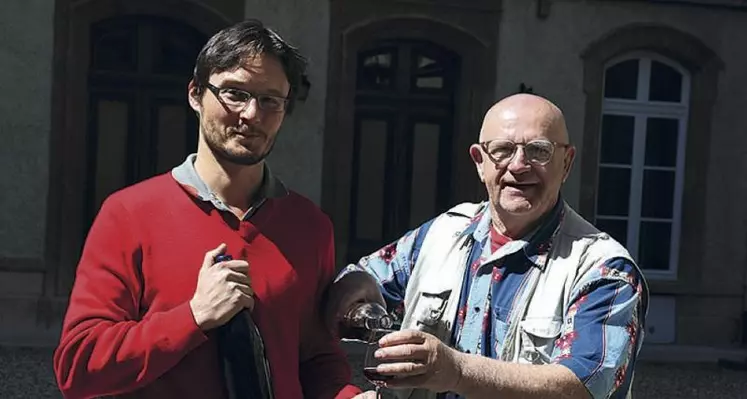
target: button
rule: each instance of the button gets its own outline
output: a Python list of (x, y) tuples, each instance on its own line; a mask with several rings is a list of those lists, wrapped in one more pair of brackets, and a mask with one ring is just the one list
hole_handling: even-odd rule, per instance
[(475, 307), (474, 310), (475, 312), (479, 312), (481, 311), (480, 307)]
[(465, 354), (466, 353), (469, 354), (472, 352), (470, 350), (466, 350)]

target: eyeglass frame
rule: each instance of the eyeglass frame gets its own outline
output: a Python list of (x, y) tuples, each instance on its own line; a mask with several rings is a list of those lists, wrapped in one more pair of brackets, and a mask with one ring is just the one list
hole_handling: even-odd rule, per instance
[[(253, 98), (257, 103), (257, 108), (263, 111), (268, 112), (277, 113), (284, 112), (287, 108), (290, 98), (267, 94), (256, 94), (245, 90), (229, 87), (218, 87), (208, 82), (204, 84), (207, 88), (224, 107), (229, 111), (237, 113), (243, 112), (248, 108)], [(229, 90), (240, 93), (246, 94), (249, 98), (245, 105), (238, 110), (234, 110), (232, 107), (225, 103), (225, 100), (221, 98), (220, 93), (224, 90)], [(283, 105), (281, 109), (276, 110), (270, 109), (264, 109), (261, 104), (260, 97), (270, 97), (270, 98), (282, 100)]]
[[(546, 162), (537, 162), (527, 158), (527, 163), (540, 166), (545, 166), (551, 161), (555, 153), (555, 148), (560, 147), (565, 149), (574, 146), (569, 143), (562, 143), (545, 139), (537, 139), (524, 143), (517, 143), (510, 140), (502, 139), (494, 139), (477, 143), (488, 157), (497, 167), (511, 162), (516, 155), (519, 146), (525, 147), (530, 144), (537, 142), (543, 142), (552, 144), (552, 151)], [(509, 142), (514, 146), (512, 154), (504, 160), (497, 160), (488, 150), (488, 146), (490, 143), (496, 141)], [(526, 152), (524, 154), (526, 157)]]

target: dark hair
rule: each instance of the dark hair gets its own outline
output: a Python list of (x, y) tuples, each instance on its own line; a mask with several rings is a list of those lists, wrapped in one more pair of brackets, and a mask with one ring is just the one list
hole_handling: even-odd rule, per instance
[(266, 27), (258, 20), (250, 19), (226, 28), (217, 33), (209, 39), (198, 55), (193, 76), (197, 94), (202, 95), (211, 75), (236, 68), (253, 56), (270, 55), (275, 57), (280, 61), (290, 86), (288, 98), (287, 112), (291, 113), (299, 95), (306, 68), (307, 61), (296, 48), (285, 41), (274, 31)]

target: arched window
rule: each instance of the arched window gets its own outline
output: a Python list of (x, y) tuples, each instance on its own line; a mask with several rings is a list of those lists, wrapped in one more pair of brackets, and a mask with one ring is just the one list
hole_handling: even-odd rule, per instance
[(239, 0), (222, 1), (218, 11), (198, 2), (183, 2), (177, 7), (168, 2), (144, 0), (119, 0), (75, 1), (59, 0), (56, 17), (61, 23), (55, 25), (55, 76), (53, 92), (54, 126), (51, 137), (49, 213), (47, 230), (50, 273), (45, 276), (45, 289), (66, 296), (72, 285), (81, 249), (92, 219), (106, 195), (122, 187), (167, 170), (182, 160), (189, 151), (193, 151), (197, 137), (197, 121), (187, 102), (187, 88), (197, 53), (210, 35), (232, 22), (224, 15), (241, 15), (225, 11), (243, 10), (244, 4)]
[[(662, 25), (630, 24), (611, 31), (590, 44), (581, 55), (584, 63), (584, 91), (586, 95), (584, 131), (580, 154), (581, 190), (578, 206), (582, 214), (625, 244), (643, 268), (654, 293), (684, 292), (698, 286), (705, 260), (702, 242), (705, 227), (707, 174), (710, 154), (712, 105), (716, 96), (718, 76), (723, 63), (715, 53), (697, 38), (687, 33)], [(673, 336), (665, 333), (660, 339), (671, 340)], [(657, 314), (655, 303), (652, 299), (652, 314)], [(675, 313), (664, 311), (668, 317)]]
[[(397, 8), (371, 1), (365, 2), (377, 8), (377, 20), (351, 10), (363, 9), (360, 1), (340, 1), (333, 4), (324, 158), (323, 205), (335, 224), (336, 245), (339, 264), (356, 261), (456, 203), (481, 199), (484, 191), (469, 160), (468, 147), (476, 140), (484, 111), (493, 103), (497, 60), (492, 41), (498, 34), (482, 35), (497, 27), (490, 24), (480, 31), (481, 22), (465, 2), (465, 8), (424, 6), (422, 16), (401, 16)], [(491, 7), (500, 3), (490, 2)]]
[(634, 53), (617, 58), (607, 63), (604, 73), (604, 82), (600, 137), (595, 221), (599, 228), (609, 233), (626, 246), (649, 276), (671, 277), (676, 275), (678, 261), (685, 159), (685, 148), (689, 110), (690, 78), (688, 72), (676, 63), (652, 53)]

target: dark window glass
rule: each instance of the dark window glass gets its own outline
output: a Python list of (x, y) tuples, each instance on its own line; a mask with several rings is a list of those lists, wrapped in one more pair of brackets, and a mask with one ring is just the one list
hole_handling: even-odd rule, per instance
[(669, 270), (670, 253), (671, 223), (665, 222), (641, 222), (639, 233), (638, 262), (641, 267), (646, 269), (665, 270)]
[(595, 225), (600, 230), (607, 233), (616, 240), (625, 246), (627, 242), (627, 236), (628, 224), (627, 220), (618, 220), (601, 218), (597, 218)]
[(597, 198), (597, 214), (608, 216), (627, 216), (629, 211), (630, 184), (631, 184), (630, 178), (631, 174), (630, 169), (626, 168), (622, 168), (600, 167), (599, 174), (599, 180)]
[(675, 172), (671, 171), (653, 170), (645, 170), (644, 173), (642, 206), (642, 217), (661, 218), (672, 218), (673, 212), (674, 186), (675, 180)]
[(630, 165), (632, 161), (634, 130), (635, 117), (631, 116), (609, 115), (603, 115), (600, 151), (600, 162), (604, 163), (621, 164)]
[(611, 67), (606, 70), (605, 79), (604, 97), (609, 98), (629, 99), (633, 100), (637, 98), (637, 92), (639, 68), (639, 59), (635, 59), (621, 62)]
[(396, 85), (396, 52), (392, 49), (378, 49), (372, 51), (366, 52), (359, 55), (357, 74), (357, 89), (382, 90), (393, 89)]
[(682, 75), (675, 69), (667, 65), (657, 61), (652, 61), (650, 79), (649, 100), (653, 101), (672, 102), (681, 102), (682, 98)]
[(677, 159), (679, 120), (666, 118), (648, 118), (647, 122), (646, 135), (645, 166), (656, 166), (675, 167)]

